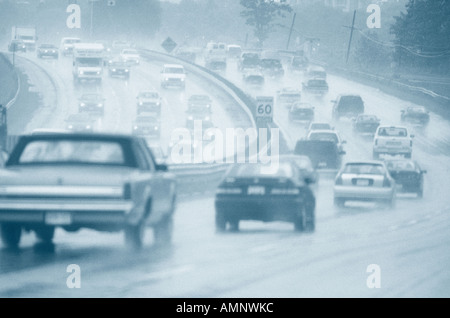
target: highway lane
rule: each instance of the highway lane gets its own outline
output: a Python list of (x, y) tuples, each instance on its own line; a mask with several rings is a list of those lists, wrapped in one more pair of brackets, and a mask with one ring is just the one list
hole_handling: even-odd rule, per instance
[[(449, 245), (450, 201), (446, 196), (449, 188), (448, 171), (450, 166), (449, 149), (442, 146), (449, 140), (449, 123), (432, 113), (431, 124), (423, 135), (418, 131), (414, 147), (414, 156), (427, 170), (424, 198), (400, 197), (395, 209), (382, 209), (372, 206), (359, 205), (337, 210), (332, 204), (332, 178), (321, 178), (317, 192), (317, 231), (311, 234), (294, 233), (292, 224), (279, 223), (265, 224), (257, 222), (242, 222), (240, 233), (216, 234), (214, 230), (214, 201), (212, 193), (182, 202), (177, 206), (173, 247), (164, 249), (152, 245), (151, 230), (148, 231), (146, 248), (137, 254), (124, 249), (121, 234), (105, 234), (84, 230), (76, 234), (57, 232), (53, 248), (48, 249), (35, 245), (33, 235), (26, 236), (19, 252), (0, 250), (2, 268), (0, 296), (15, 297), (42, 295), (46, 297), (264, 297), (446, 297), (450, 296)], [(397, 123), (399, 119), (399, 111), (406, 103), (366, 86), (330, 76), (330, 94), (316, 103), (317, 119), (328, 120), (332, 117), (329, 102), (339, 92), (353, 90), (360, 93), (366, 101), (367, 109), (381, 117), (383, 121)], [(348, 123), (340, 122), (336, 126), (348, 142), (346, 160), (371, 158), (371, 141), (353, 136)], [(68, 289), (65, 284), (67, 276), (66, 266), (73, 263), (80, 265), (82, 272), (82, 288), (78, 290)], [(306, 129), (289, 124), (285, 111), (278, 110), (275, 119), (294, 141), (304, 134)], [(369, 264), (378, 264), (381, 269), (381, 289), (368, 289), (366, 269)], [(272, 83), (270, 93), (285, 85), (291, 86), (299, 82), (288, 76), (282, 83)], [(239, 74), (230, 68), (229, 78), (239, 81)], [(125, 94), (123, 98), (134, 98)]]

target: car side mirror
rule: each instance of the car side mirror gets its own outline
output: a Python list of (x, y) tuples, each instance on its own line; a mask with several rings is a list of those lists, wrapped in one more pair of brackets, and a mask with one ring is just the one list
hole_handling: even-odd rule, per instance
[(426, 174), (427, 172), (427, 170), (421, 170), (422, 175), (423, 174)]
[(338, 154), (342, 155), (346, 155), (346, 151), (342, 151), (344, 150), (338, 152), (340, 153)]
[(415, 135), (413, 134), (410, 135), (411, 138), (415, 138)]
[(168, 165), (166, 164), (157, 164), (155, 167), (157, 171), (161, 171), (164, 172), (168, 171)]
[(305, 183), (309, 185), (312, 184), (314, 184), (316, 181), (314, 177), (308, 176), (310, 177), (305, 177), (304, 180)]

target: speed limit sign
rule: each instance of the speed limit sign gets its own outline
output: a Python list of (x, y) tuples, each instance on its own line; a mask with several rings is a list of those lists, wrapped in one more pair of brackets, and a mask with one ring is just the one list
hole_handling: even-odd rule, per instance
[(263, 119), (268, 121), (272, 121), (273, 117), (274, 98), (271, 96), (260, 96), (256, 97), (256, 118), (259, 119)]

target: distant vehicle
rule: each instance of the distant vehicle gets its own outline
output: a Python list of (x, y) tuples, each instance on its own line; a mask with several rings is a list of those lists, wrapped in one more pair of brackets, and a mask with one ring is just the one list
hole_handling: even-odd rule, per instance
[(19, 246), (22, 230), (30, 230), (35, 232), (38, 239), (46, 243), (52, 242), (56, 227), (72, 232), (85, 228), (101, 231), (124, 231), (126, 244), (134, 248), (140, 248), (144, 241), (145, 227), (152, 227), (156, 244), (167, 244), (171, 242), (176, 193), (176, 180), (173, 174), (167, 171), (167, 166), (158, 164), (153, 160), (150, 150), (143, 139), (126, 135), (94, 134), (71, 133), (67, 134), (29, 135), (21, 136), (4, 168), (0, 170), (0, 188), (9, 194), (0, 198), (0, 215), (1, 237), (4, 246), (15, 249)]
[(228, 58), (232, 58), (235, 59), (240, 57), (242, 53), (242, 49), (240, 45), (232, 44), (228, 45), (227, 46), (227, 54)]
[(38, 46), (37, 51), (37, 57), (40, 58), (49, 57), (53, 58), (58, 59), (59, 55), (59, 51), (57, 47), (55, 45), (49, 44), (42, 44)]
[(407, 158), (411, 158), (412, 154), (413, 141), (414, 135), (411, 135), (406, 127), (398, 126), (379, 126), (375, 134), (373, 144), (373, 158), (378, 159), (382, 155), (401, 155)]
[(419, 198), (423, 198), (424, 180), (424, 175), (428, 171), (421, 169), (417, 161), (408, 159), (390, 159), (385, 161), (388, 170), (390, 174), (395, 181), (397, 185), (397, 191), (404, 193), (416, 193)]
[(309, 66), (308, 66), (306, 70), (306, 75), (307, 79), (319, 79), (326, 80), (327, 78), (327, 74), (324, 68), (320, 66), (316, 66), (313, 65)]
[(252, 70), (259, 69), (260, 61), (260, 56), (258, 53), (254, 52), (243, 52), (241, 55), (240, 59), (238, 61), (238, 70), (241, 71)]
[(126, 62), (133, 65), (139, 65), (140, 63), (140, 55), (138, 51), (134, 49), (126, 48), (127, 49), (123, 49), (120, 55), (121, 58)]
[(211, 98), (207, 95), (201, 94), (194, 94), (189, 97), (188, 102), (188, 111), (190, 111), (198, 109), (205, 112), (211, 113), (212, 111), (212, 102)]
[(314, 115), (315, 117), (314, 110), (315, 109), (311, 104), (307, 103), (303, 103), (302, 102), (298, 103), (294, 103), (289, 110), (289, 120), (292, 122), (297, 122), (306, 123), (308, 126), (314, 119)]
[(208, 95), (192, 95), (188, 101), (188, 107), (186, 113), (187, 117), (186, 124), (187, 129), (193, 129), (196, 120), (201, 120), (207, 124), (211, 121), (211, 116), (212, 110), (211, 108), (212, 102)]
[(265, 77), (278, 78), (284, 76), (284, 70), (281, 62), (279, 59), (275, 59), (263, 58), (265, 59), (261, 59), (259, 64), (262, 72), (265, 76)]
[(339, 207), (344, 207), (347, 201), (372, 201), (385, 203), (391, 207), (395, 206), (396, 194), (396, 190), (395, 181), (389, 173), (383, 161), (362, 161), (360, 162), (349, 162), (345, 164), (336, 177), (334, 188), (334, 204)]
[(137, 113), (139, 114), (143, 112), (148, 112), (155, 113), (160, 116), (161, 112), (162, 99), (160, 95), (157, 91), (143, 91), (138, 94), (137, 99)]
[(205, 67), (212, 70), (217, 71), (222, 71), (226, 70), (227, 66), (227, 47), (225, 43), (217, 42), (210, 42), (206, 45), (204, 60), (205, 58)]
[(314, 130), (309, 132), (307, 136), (308, 141), (309, 140), (326, 140), (334, 142), (337, 146), (339, 150), (343, 150), (344, 148), (344, 144), (346, 144), (346, 141), (342, 139), (340, 135), (336, 130), (332, 129), (333, 130)]
[(429, 111), (424, 107), (422, 106), (411, 106), (401, 110), (401, 121), (419, 125), (424, 126), (428, 124), (430, 119)]
[(263, 87), (265, 83), (265, 78), (263, 74), (258, 70), (248, 70), (243, 73), (243, 80), (244, 84), (252, 88), (256, 88), (258, 89)]
[(35, 27), (21, 26), (13, 26), (12, 28), (11, 37), (11, 41), (16, 40), (20, 40), (25, 44), (27, 51), (34, 51), (36, 47), (37, 38), (36, 29)]
[(79, 99), (79, 106), (78, 108), (80, 113), (82, 112), (86, 112), (92, 114), (103, 116), (104, 112), (104, 109), (105, 99), (101, 94), (95, 93), (84, 93)]
[(360, 95), (339, 95), (336, 100), (331, 101), (333, 102), (332, 111), (332, 115), (333, 119), (338, 120), (342, 117), (353, 118), (359, 115), (364, 113), (365, 108), (364, 103)]
[(315, 209), (316, 203), (314, 194), (309, 186), (312, 181), (304, 177), (294, 162), (280, 159), (279, 165), (274, 167), (262, 164), (239, 164), (232, 167), (228, 172), (216, 191), (215, 204), (215, 225), (218, 232), (226, 231), (228, 224), (231, 231), (239, 231), (239, 223), (244, 220), (256, 220), (266, 222), (280, 221), (293, 222), (295, 231), (307, 231), (311, 232), (315, 230)]
[(353, 123), (352, 127), (354, 132), (358, 134), (365, 134), (374, 135), (379, 125), (381, 120), (375, 115), (364, 114), (360, 114), (355, 118), (353, 119)]
[(156, 138), (159, 138), (161, 133), (161, 126), (160, 119), (153, 113), (148, 112), (144, 112), (139, 114), (133, 122), (133, 127), (132, 131), (134, 135), (145, 136)]
[(346, 154), (345, 151), (339, 149), (336, 142), (328, 140), (307, 140), (304, 139), (297, 141), (295, 149), (293, 154), (300, 155), (304, 155), (309, 157), (313, 165), (316, 169), (325, 170), (339, 170), (341, 166), (342, 162), (342, 156)]
[(67, 56), (72, 55), (73, 53), (73, 45), (76, 43), (81, 43), (81, 39), (76, 37), (65, 37), (61, 39), (60, 48), (59, 47), (60, 53), (60, 55)]
[(25, 52), (27, 51), (27, 47), (24, 41), (22, 40), (15, 39), (11, 41), (8, 46), (8, 51), (11, 52)]
[(72, 71), (75, 84), (79, 84), (84, 81), (99, 83), (102, 81), (103, 74), (104, 58), (104, 45), (97, 43), (74, 43), (73, 46), (73, 66)]
[(327, 81), (322, 79), (312, 79), (302, 83), (302, 85), (303, 91), (307, 94), (320, 97), (328, 93), (329, 87)]
[(310, 133), (311, 131), (320, 130), (332, 130), (335, 128), (331, 126), (330, 123), (324, 122), (311, 122), (308, 128), (308, 132), (306, 133)]
[(289, 66), (289, 70), (294, 73), (303, 72), (305, 72), (307, 68), (309, 63), (308, 59), (304, 56), (293, 56), (290, 61)]
[(185, 88), (186, 73), (184, 68), (182, 65), (176, 64), (164, 64), (161, 73), (161, 88), (175, 87), (183, 89)]
[(300, 89), (287, 87), (281, 89), (277, 91), (276, 96), (277, 105), (291, 107), (292, 105), (301, 101), (302, 94)]
[(280, 159), (285, 160), (289, 160), (293, 162), (297, 167), (299, 171), (301, 174), (310, 185), (316, 185), (316, 187), (319, 180), (319, 175), (311, 160), (308, 156), (291, 154), (292, 155), (284, 155), (280, 156)]
[(108, 73), (110, 77), (117, 77), (127, 79), (131, 78), (130, 77), (130, 68), (127, 62), (119, 58), (120, 59), (115, 59), (111, 60), (108, 64)]
[(65, 124), (67, 130), (71, 132), (92, 132), (94, 131), (94, 127), (95, 121), (90, 117), (88, 113), (76, 113), (78, 114), (73, 114), (68, 116), (65, 121), (66, 126)]

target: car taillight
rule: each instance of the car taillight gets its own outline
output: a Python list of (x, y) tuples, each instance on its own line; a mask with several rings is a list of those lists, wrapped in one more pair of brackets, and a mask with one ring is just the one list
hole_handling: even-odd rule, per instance
[(413, 145), (413, 141), (411, 139), (410, 141), (410, 147), (414, 146)]
[(375, 139), (375, 145), (378, 145), (378, 139)]
[(220, 187), (216, 190), (216, 194), (240, 194), (242, 193), (242, 189), (241, 188), (233, 187), (234, 188), (228, 187)]
[(340, 175), (336, 178), (335, 183), (337, 185), (342, 185), (343, 183), (342, 176)]
[(131, 185), (130, 183), (126, 183), (124, 186), (123, 192), (123, 196), (125, 200), (130, 200), (131, 198)]
[(383, 187), (391, 187), (391, 181), (385, 176), (383, 183)]

